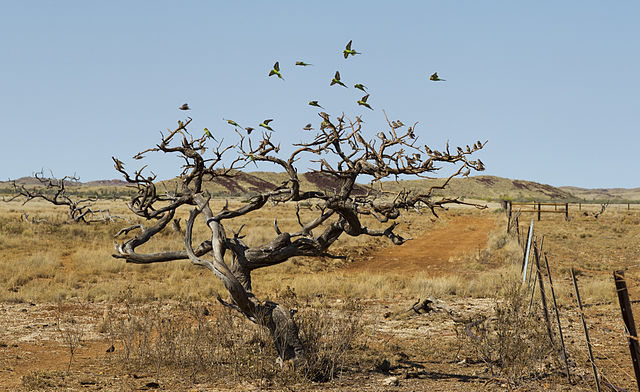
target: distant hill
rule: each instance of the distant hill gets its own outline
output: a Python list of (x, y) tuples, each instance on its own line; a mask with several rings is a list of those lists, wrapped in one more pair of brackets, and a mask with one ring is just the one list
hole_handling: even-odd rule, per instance
[[(588, 189), (568, 186), (555, 187), (530, 181), (518, 180), (492, 176), (476, 176), (472, 177), (452, 179), (444, 190), (434, 190), (434, 196), (457, 196), (476, 199), (495, 200), (506, 198), (521, 201), (535, 200), (571, 202), (576, 201), (609, 201), (616, 202), (640, 201), (640, 188), (629, 189), (621, 188), (599, 189)], [(214, 196), (245, 196), (273, 189), (289, 179), (286, 173), (260, 172), (237, 172), (231, 177), (219, 177), (211, 181), (205, 181), (204, 188)], [(115, 179), (86, 182), (70, 182), (67, 187), (71, 193), (83, 195), (98, 195), (106, 197), (131, 195), (135, 190), (127, 186), (125, 181)], [(432, 186), (442, 185), (445, 179), (420, 179), (416, 180), (384, 181), (383, 186), (384, 191), (397, 192), (404, 189), (425, 193)], [(316, 173), (304, 173), (299, 175), (302, 190), (318, 189), (333, 190), (338, 186), (336, 180), (326, 174)], [(17, 183), (31, 187), (40, 184), (34, 177), (24, 177), (16, 180)], [(0, 194), (10, 194), (12, 190), (10, 181), (0, 182)], [(356, 185), (356, 194), (366, 194), (368, 185)], [(164, 181), (164, 185), (171, 189), (175, 180)]]

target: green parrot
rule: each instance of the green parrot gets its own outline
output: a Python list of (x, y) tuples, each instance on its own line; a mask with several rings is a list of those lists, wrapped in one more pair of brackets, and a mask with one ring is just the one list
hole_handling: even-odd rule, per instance
[(309, 123), (304, 127), (302, 129), (306, 131), (310, 131), (313, 130), (312, 125), (313, 124)]
[(260, 123), (259, 126), (264, 128), (268, 130), (273, 132), (274, 131), (268, 124), (274, 119), (267, 119)]
[(225, 121), (229, 124), (236, 127), (242, 128), (239, 124), (232, 120), (226, 119), (222, 119)]
[(361, 54), (361, 53), (351, 49), (352, 41), (353, 40), (350, 40), (343, 51), (342, 52), (344, 56), (345, 59), (347, 59), (349, 55), (351, 55), (353, 56), (357, 54)]
[(314, 64), (312, 64), (306, 63), (302, 61), (297, 61), (295, 64), (295, 65), (300, 66), (309, 66)]
[(367, 100), (369, 96), (369, 94), (368, 94), (361, 98), (361, 100), (357, 101), (358, 105), (364, 106), (372, 110), (373, 110), (371, 106), (367, 103)]
[(355, 88), (360, 90), (366, 93), (367, 93), (366, 89), (368, 88), (362, 84), (358, 83), (354, 85)]
[(204, 128), (204, 131), (207, 137), (214, 139), (214, 137), (210, 131), (209, 132), (208, 128)]
[(436, 71), (430, 76), (430, 80), (433, 81), (447, 81), (444, 79), (440, 79)]
[(186, 103), (182, 105), (177, 109), (185, 111), (187, 110), (190, 110), (190, 108), (188, 104)]
[(308, 103), (311, 107), (312, 106), (318, 107), (324, 109), (321, 105), (320, 106), (317, 100), (313, 100), (315, 101), (311, 101)]
[(346, 88), (348, 87), (340, 80), (340, 75), (339, 71), (336, 71), (335, 75), (330, 84), (330, 86), (335, 85), (333, 84), (338, 84)]
[(274, 65), (272, 70), (270, 71), (268, 76), (277, 75), (280, 79), (284, 80), (280, 72), (279, 62), (276, 62)]

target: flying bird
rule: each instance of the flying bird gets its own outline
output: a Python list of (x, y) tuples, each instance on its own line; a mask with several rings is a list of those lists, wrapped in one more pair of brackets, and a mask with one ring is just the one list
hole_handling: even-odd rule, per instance
[(284, 80), (280, 72), (279, 62), (276, 62), (274, 65), (272, 70), (270, 71), (268, 76), (270, 76), (277, 75), (278, 77), (279, 78)]
[(353, 40), (350, 40), (343, 51), (342, 52), (344, 56), (345, 59), (347, 59), (349, 55), (351, 55), (353, 56), (357, 54), (361, 54), (361, 53), (351, 49), (352, 41)]
[(204, 133), (205, 131), (206, 136), (213, 139), (214, 137), (210, 131), (209, 132), (208, 128), (204, 128)]
[(354, 88), (358, 89), (366, 93), (367, 93), (366, 89), (368, 88), (362, 84), (358, 83), (354, 85)]
[(304, 127), (302, 129), (306, 131), (310, 131), (313, 130), (312, 125), (313, 124), (309, 123)]
[(346, 88), (348, 87), (340, 80), (340, 74), (337, 70), (330, 84), (330, 86), (335, 85), (333, 84), (338, 84)]
[(372, 110), (373, 110), (371, 106), (367, 103), (367, 100), (369, 96), (369, 94), (367, 94), (358, 101), (357, 100), (358, 105), (364, 106)]
[(260, 123), (259, 126), (264, 128), (268, 130), (273, 132), (274, 131), (268, 124), (274, 119), (267, 119)]
[(229, 124), (236, 127), (242, 128), (239, 124), (232, 120), (226, 119), (222, 119), (225, 121)]
[(430, 76), (430, 80), (433, 81), (446, 81), (445, 79), (441, 79), (438, 75), (437, 72), (435, 72)]
[(315, 101), (311, 101), (308, 103), (311, 107), (312, 106), (318, 107), (324, 109), (321, 105), (320, 106), (317, 100), (313, 100)]
[(189, 104), (185, 103), (178, 108), (180, 110), (187, 111), (185, 110), (190, 110)]
[(251, 132), (255, 129), (251, 127), (245, 127), (247, 128), (243, 128), (247, 131), (247, 134), (251, 134)]
[(314, 64), (312, 64), (306, 63), (302, 61), (298, 61), (294, 64), (298, 66), (310, 66)]

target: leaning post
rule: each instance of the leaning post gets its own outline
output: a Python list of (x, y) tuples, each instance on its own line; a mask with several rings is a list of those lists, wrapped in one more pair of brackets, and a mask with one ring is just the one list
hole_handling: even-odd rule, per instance
[(587, 326), (584, 315), (583, 306), (581, 301), (580, 294), (574, 270), (575, 269), (571, 268), (571, 275), (576, 293), (576, 297), (579, 307), (584, 331), (587, 343), (588, 350), (594, 376), (596, 384), (597, 392), (601, 392), (598, 374), (595, 363), (591, 344)]
[(622, 315), (626, 328), (628, 334), (627, 338), (637, 383), (639, 392), (640, 390), (640, 367), (639, 356), (640, 348), (638, 344), (638, 338), (629, 298), (626, 283), (624, 277), (624, 271), (620, 270), (614, 272), (614, 279), (615, 283)]

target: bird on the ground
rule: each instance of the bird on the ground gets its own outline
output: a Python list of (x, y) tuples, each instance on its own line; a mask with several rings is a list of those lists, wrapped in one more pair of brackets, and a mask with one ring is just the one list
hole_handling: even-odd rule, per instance
[(362, 84), (358, 83), (357, 82), (354, 86), (354, 88), (358, 89), (366, 93), (367, 93), (366, 89), (368, 88)]
[(251, 127), (245, 127), (247, 128), (243, 128), (247, 131), (247, 134), (251, 134), (251, 132), (255, 129)]
[(228, 119), (222, 119), (225, 121), (229, 124), (236, 127), (242, 128), (239, 124), (232, 120)]
[(209, 132), (208, 128), (204, 128), (204, 133), (205, 131), (206, 136), (213, 139), (214, 137), (210, 131)]
[(276, 62), (274, 65), (272, 70), (270, 71), (268, 76), (278, 75), (278, 78), (285, 80), (284, 79), (280, 72), (279, 62)]
[(185, 103), (178, 108), (180, 110), (187, 111), (185, 110), (190, 110), (189, 104)]
[(112, 344), (106, 351), (107, 353), (111, 353), (115, 351), (115, 346)]
[(356, 51), (356, 50), (351, 49), (352, 41), (353, 40), (350, 40), (343, 51), (342, 52), (344, 56), (345, 59), (347, 59), (349, 55), (353, 56), (357, 54), (361, 54), (361, 53)]
[(445, 81), (445, 79), (441, 79), (438, 75), (437, 72), (435, 72), (430, 76), (430, 80), (433, 81)]
[(302, 129), (306, 131), (310, 131), (313, 130), (312, 125), (313, 124), (309, 123), (304, 127)]
[(314, 64), (312, 64), (306, 63), (302, 61), (296, 61), (295, 65), (300, 66), (310, 66)]
[(333, 84), (338, 84), (346, 88), (348, 87), (340, 80), (340, 74), (337, 70), (330, 84), (330, 86), (335, 85)]
[(368, 108), (372, 110), (373, 110), (372, 108), (367, 102), (369, 95), (370, 94), (367, 94), (359, 100), (358, 99), (357, 104)]
[(273, 132), (274, 131), (268, 124), (274, 119), (267, 119), (260, 123), (259, 126), (264, 128), (268, 130)]
[(318, 107), (324, 109), (321, 105), (320, 106), (317, 100), (313, 100), (315, 101), (311, 101), (308, 103), (311, 107), (312, 106)]

